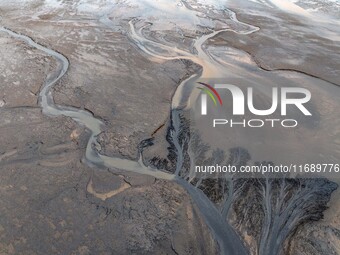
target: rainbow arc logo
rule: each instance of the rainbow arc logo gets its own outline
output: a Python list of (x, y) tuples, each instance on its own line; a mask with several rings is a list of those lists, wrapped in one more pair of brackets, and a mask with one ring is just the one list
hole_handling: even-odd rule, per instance
[[(217, 100), (218, 100), (219, 103), (222, 107), (223, 103), (222, 100), (218, 92), (217, 92), (215, 88), (214, 89), (211, 85), (201, 82), (196, 82), (199, 84), (205, 87), (201, 88), (197, 88), (199, 89), (203, 92), (210, 97), (213, 102), (215, 106), (217, 106)], [(203, 100), (206, 100), (206, 97), (203, 97)], [(216, 101), (216, 97), (217, 99)]]

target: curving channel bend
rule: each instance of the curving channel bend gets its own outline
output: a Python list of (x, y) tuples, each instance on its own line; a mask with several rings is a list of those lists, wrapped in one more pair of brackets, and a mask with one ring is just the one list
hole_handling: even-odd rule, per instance
[[(95, 138), (102, 132), (103, 122), (93, 116), (93, 114), (85, 110), (55, 104), (51, 89), (66, 73), (70, 64), (67, 58), (61, 54), (36, 42), (31, 38), (22, 34), (17, 33), (5, 27), (0, 27), (0, 32), (4, 32), (53, 57), (57, 60), (59, 64), (58, 70), (47, 78), (39, 94), (39, 103), (42, 108), (43, 113), (50, 116), (66, 116), (71, 118), (79, 124), (86, 127), (91, 133), (87, 145), (85, 155), (85, 159), (91, 164), (98, 167), (117, 168), (126, 171), (134, 172), (151, 176), (160, 179), (171, 180), (177, 183), (186, 189), (200, 210), (206, 222), (219, 245), (222, 254), (244, 255), (249, 253), (243, 243), (232, 227), (225, 220), (215, 206), (200, 189), (193, 186), (188, 182), (179, 177), (179, 172), (183, 164), (183, 155), (178, 153), (177, 158), (177, 162), (175, 174), (171, 174), (160, 170), (151, 168), (144, 165), (142, 159), (135, 161), (102, 155), (98, 152), (99, 144)], [(237, 31), (230, 29), (225, 29), (209, 33), (198, 38), (194, 43), (195, 53), (184, 51), (146, 39), (143, 35), (142, 30), (147, 26), (143, 26), (137, 31), (134, 24), (135, 20), (129, 22), (131, 32), (130, 36), (142, 51), (151, 56), (165, 60), (182, 59), (190, 60), (201, 66), (203, 70), (201, 74), (197, 74), (183, 81), (178, 87), (174, 95), (171, 108), (172, 120), (172, 124), (175, 130), (180, 128), (179, 125), (177, 110), (189, 101), (187, 94), (191, 94), (191, 86), (197, 79), (215, 76), (221, 72), (221, 68), (204, 50), (202, 46), (208, 40), (218, 34), (225, 31), (231, 31), (241, 34), (247, 34), (255, 32), (258, 28), (249, 25), (249, 30)], [(151, 49), (156, 46), (169, 52), (174, 52), (174, 56), (163, 56)], [(175, 146), (178, 138), (175, 133), (173, 136)], [(238, 22), (234, 14), (231, 18)], [(183, 92), (186, 87), (186, 93)]]
[(39, 103), (42, 108), (43, 113), (50, 116), (66, 116), (71, 118), (79, 124), (85, 126), (91, 133), (87, 146), (85, 157), (89, 162), (99, 166), (114, 167), (128, 171), (141, 173), (142, 174), (146, 174), (157, 178), (169, 180), (174, 179), (172, 175), (146, 167), (139, 161), (137, 162), (119, 158), (112, 158), (101, 155), (98, 153), (96, 148), (100, 147), (100, 146), (95, 137), (102, 132), (101, 128), (104, 124), (103, 122), (93, 116), (90, 112), (73, 107), (67, 107), (55, 104), (52, 93), (50, 89), (64, 76), (68, 69), (70, 64), (67, 58), (61, 54), (51, 49), (47, 48), (36, 42), (29, 37), (15, 32), (7, 28), (1, 27), (0, 31), (8, 33), (11, 36), (23, 41), (33, 47), (44, 52), (53, 57), (58, 61), (60, 65), (58, 71), (46, 80), (39, 94)]

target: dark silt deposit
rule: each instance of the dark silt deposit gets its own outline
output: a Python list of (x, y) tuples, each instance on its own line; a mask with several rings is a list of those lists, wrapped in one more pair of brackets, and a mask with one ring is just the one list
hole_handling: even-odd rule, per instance
[[(340, 205), (338, 201), (338, 178), (319, 176), (224, 173), (197, 173), (194, 166), (223, 165), (233, 166), (238, 170), (247, 165), (276, 165), (294, 163), (338, 163), (340, 157), (339, 66), (339, 22), (335, 9), (340, 7), (336, 1), (282, 1), (157, 1), (63, 1), (50, 0), (46, 1), (0, 1), (0, 52), (1, 87), (0, 108), (1, 117), (0, 187), (0, 254), (200, 254), (251, 255), (340, 254)], [(260, 130), (216, 128), (216, 132), (212, 135), (204, 120), (196, 114), (200, 96), (196, 82), (222, 80), (244, 88), (250, 86), (256, 90), (258, 108), (266, 108), (271, 99), (265, 89), (274, 87), (297, 86), (309, 89), (314, 97), (308, 105), (313, 117), (307, 120), (297, 115), (301, 125), (294, 132), (266, 127)]]

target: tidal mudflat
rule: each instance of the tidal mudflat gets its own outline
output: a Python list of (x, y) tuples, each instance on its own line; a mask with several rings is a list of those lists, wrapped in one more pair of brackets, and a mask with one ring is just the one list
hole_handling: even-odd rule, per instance
[[(260, 163), (319, 162), (338, 163), (340, 157), (339, 100), (340, 91), (339, 68), (340, 62), (338, 17), (339, 3), (335, 1), (225, 1), (76, 1), (29, 1), (0, 1), (1, 28), (0, 33), (0, 112), (1, 116), (0, 181), (0, 254), (253, 254), (264, 255), (287, 254), (339, 254), (339, 211), (337, 179), (323, 178), (237, 178), (233, 175), (214, 178), (193, 173), (196, 164), (230, 164), (235, 166)], [(254, 132), (247, 129), (219, 129), (213, 138), (202, 120), (195, 115), (199, 94), (195, 87), (197, 80), (222, 79), (240, 86), (251, 86), (257, 90), (258, 106), (266, 107), (270, 99), (266, 90), (274, 86), (300, 86), (309, 89), (314, 96), (309, 106), (314, 117), (308, 120), (296, 115), (301, 124), (294, 132), (267, 128)]]

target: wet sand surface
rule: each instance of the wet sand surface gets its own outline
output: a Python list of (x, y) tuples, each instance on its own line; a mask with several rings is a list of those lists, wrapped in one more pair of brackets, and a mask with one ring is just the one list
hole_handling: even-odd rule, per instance
[[(257, 161), (312, 163), (328, 162), (337, 163), (340, 157), (339, 124), (339, 66), (338, 27), (332, 23), (337, 12), (309, 11), (309, 4), (273, 1), (231, 1), (226, 5), (216, 0), (211, 3), (151, 1), (134, 2), (78, 1), (52, 1), (10, 2), (0, 1), (1, 31), (1, 88), (0, 109), (2, 117), (0, 162), (1, 176), (1, 197), (0, 246), (2, 254), (271, 254), (335, 254), (339, 252), (338, 225), (331, 215), (338, 192), (333, 193), (333, 200), (328, 204), (332, 192), (337, 188), (335, 183), (323, 179), (288, 181), (222, 179), (222, 183), (192, 174), (192, 167), (200, 162), (226, 162), (236, 156), (238, 160), (253, 164)], [(313, 112), (312, 120), (296, 116), (302, 124), (293, 134), (283, 129), (263, 129), (257, 133), (246, 130), (219, 130), (225, 139), (210, 136), (204, 123), (193, 112), (199, 94), (194, 90), (196, 80), (225, 79), (240, 86), (252, 86), (258, 90), (259, 104), (267, 106), (269, 98), (264, 88), (289, 84), (308, 88), (316, 96), (309, 106)], [(330, 208), (324, 221), (311, 223), (321, 219), (327, 204)], [(279, 208), (274, 204), (275, 199), (282, 200), (283, 207)], [(260, 213), (255, 216), (249, 213), (249, 208)], [(332, 241), (327, 243), (321, 240), (325, 235)]]

